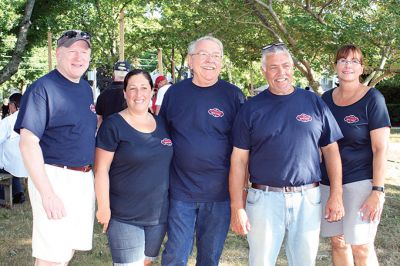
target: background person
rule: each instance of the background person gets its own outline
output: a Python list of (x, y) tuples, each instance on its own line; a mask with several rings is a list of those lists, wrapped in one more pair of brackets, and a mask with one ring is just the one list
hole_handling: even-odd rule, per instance
[(126, 61), (118, 61), (114, 66), (113, 77), (112, 75), (113, 80), (109, 87), (101, 93), (97, 99), (96, 104), (96, 112), (98, 116), (98, 127), (101, 125), (102, 121), (112, 114), (117, 113), (121, 111), (126, 108), (126, 102), (124, 98), (123, 88), (124, 84), (124, 79), (127, 74), (131, 69), (130, 63)]
[(170, 87), (164, 97), (160, 113), (167, 121), (174, 146), (174, 155), (171, 168), (170, 199), (170, 208), (168, 218), (168, 239), (162, 258), (162, 265), (186, 265), (196, 236), (197, 253), (196, 265), (205, 266), (214, 266), (218, 265), (230, 224), (230, 213), (228, 187), (229, 157), (232, 151), (231, 136), (231, 129), (236, 114), (244, 101), (244, 96), (240, 89), (233, 85), (218, 78), (222, 67), (223, 51), (223, 45), (217, 38), (206, 36), (193, 41), (188, 47), (188, 64), (195, 77), (177, 83)]
[(22, 94), (18, 93), (13, 93), (9, 98), (9, 109), (11, 114), (0, 121), (0, 171), (11, 174), (13, 176), (12, 181), (12, 185), (13, 203), (23, 203), (25, 200), (24, 189), (20, 182), (20, 178), (26, 178), (28, 174), (24, 166), (22, 157), (20, 151), (19, 147), (20, 135), (13, 131), (18, 114)]
[[(359, 48), (352, 44), (341, 47), (337, 52), (335, 59), (335, 69), (339, 82), (339, 86), (323, 94), (322, 99), (327, 103), (338, 123), (345, 138), (338, 141), (343, 167), (343, 193), (344, 205), (346, 214), (341, 221), (329, 223), (322, 219), (321, 236), (331, 237), (333, 265), (379, 265), (374, 247), (374, 241), (384, 204), (384, 182), (387, 151), (391, 125), (384, 98), (378, 90), (364, 85), (359, 81), (363, 71), (363, 55)], [(322, 202), (324, 205), (329, 194), (329, 187), (330, 183), (326, 173), (326, 158), (322, 166), (322, 179), (321, 184)]]
[(168, 191), (170, 162), (173, 154), (171, 141), (166, 130), (166, 125), (163, 119), (152, 115), (147, 111), (149, 102), (151, 98), (153, 85), (149, 73), (139, 69), (135, 69), (127, 74), (124, 83), (124, 94), (127, 104), (127, 108), (111, 116), (103, 122), (98, 132), (97, 141), (95, 171), (95, 185), (98, 204), (97, 219), (103, 226), (103, 232), (107, 232), (113, 263), (117, 265), (142, 265), (146, 256), (146, 265), (157, 257), (165, 235), (168, 210)]
[(159, 75), (161, 76), (158, 76), (155, 82), (155, 87), (157, 90), (157, 92), (155, 104), (156, 109), (155, 110), (155, 114), (158, 115), (160, 111), (162, 103), (164, 96), (168, 89), (171, 85), (165, 76)]
[(33, 215), (32, 256), (36, 258), (35, 265), (67, 265), (76, 250), (90, 250), (92, 245), (95, 199), (93, 177), (91, 166), (94, 160), (96, 121), (96, 117), (92, 91), (90, 86), (82, 77), (89, 65), (91, 52), (90, 34), (79, 30), (67, 30), (58, 38), (56, 52), (57, 68), (35, 81), (24, 94), (14, 130), (20, 133), (20, 148), (25, 166), (29, 173), (28, 186)]

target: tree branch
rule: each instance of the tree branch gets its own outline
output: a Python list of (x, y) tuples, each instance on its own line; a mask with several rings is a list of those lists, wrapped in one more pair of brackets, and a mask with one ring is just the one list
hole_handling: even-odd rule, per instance
[(21, 22), (17, 40), (16, 43), (11, 60), (8, 63), (4, 68), (0, 70), (0, 85), (6, 81), (13, 75), (17, 72), (20, 63), (21, 63), (23, 54), (27, 43), (27, 36), (28, 30), (31, 24), (30, 20), (34, 6), (36, 0), (28, 0), (26, 4), (25, 9), (24, 15)]
[(327, 24), (325, 20), (324, 21), (323, 13), (324, 9), (331, 5), (334, 1), (335, 0), (331, 0), (324, 3), (318, 13), (316, 13), (312, 10), (311, 5), (311, 0), (306, 0), (305, 3), (304, 7), (303, 7), (305, 11), (315, 18), (317, 21), (323, 25), (327, 26)]

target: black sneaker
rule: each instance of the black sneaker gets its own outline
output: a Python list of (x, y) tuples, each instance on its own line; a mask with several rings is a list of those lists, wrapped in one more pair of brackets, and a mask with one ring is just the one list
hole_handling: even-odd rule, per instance
[(25, 202), (25, 197), (23, 192), (18, 192), (20, 193), (16, 193), (13, 197), (13, 203), (16, 204), (22, 203)]

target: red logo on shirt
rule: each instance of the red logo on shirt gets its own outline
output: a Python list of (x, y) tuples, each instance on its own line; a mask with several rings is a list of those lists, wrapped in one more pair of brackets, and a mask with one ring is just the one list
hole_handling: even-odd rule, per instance
[(345, 117), (344, 120), (346, 122), (350, 124), (355, 123), (359, 121), (359, 118), (354, 115), (349, 115)]
[(96, 105), (92, 104), (90, 106), (90, 110), (94, 113), (96, 113), (95, 106)]
[(168, 146), (172, 146), (172, 141), (170, 139), (166, 138), (165, 138), (161, 140), (161, 144), (164, 145)]
[(312, 117), (309, 115), (303, 113), (301, 114), (296, 116), (296, 119), (299, 121), (304, 123), (312, 121)]
[(213, 108), (208, 110), (208, 114), (209, 114), (214, 117), (222, 117), (224, 116), (224, 112), (221, 110), (217, 108)]

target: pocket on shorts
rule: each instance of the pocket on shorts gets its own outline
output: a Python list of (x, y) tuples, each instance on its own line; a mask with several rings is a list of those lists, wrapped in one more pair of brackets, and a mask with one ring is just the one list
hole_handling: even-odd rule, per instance
[(257, 204), (260, 200), (263, 192), (260, 190), (252, 188), (249, 188), (248, 193), (246, 200), (246, 204), (250, 206), (253, 205)]
[(321, 188), (317, 187), (305, 191), (305, 196), (307, 201), (312, 205), (317, 206), (321, 204), (321, 196), (320, 189)]

